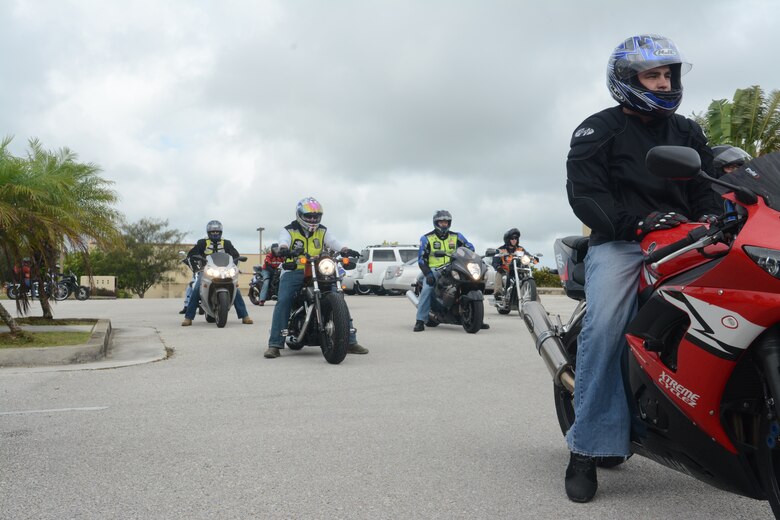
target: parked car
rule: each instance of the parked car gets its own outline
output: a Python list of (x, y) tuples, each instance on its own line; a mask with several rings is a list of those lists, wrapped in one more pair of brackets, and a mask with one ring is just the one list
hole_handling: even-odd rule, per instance
[(354, 281), (352, 288), (357, 294), (366, 294), (373, 292), (383, 295), (385, 291), (382, 284), (387, 268), (393, 266), (399, 266), (405, 262), (417, 258), (418, 250), (418, 245), (398, 245), (394, 246), (377, 245), (365, 247), (362, 251), (353, 275)]

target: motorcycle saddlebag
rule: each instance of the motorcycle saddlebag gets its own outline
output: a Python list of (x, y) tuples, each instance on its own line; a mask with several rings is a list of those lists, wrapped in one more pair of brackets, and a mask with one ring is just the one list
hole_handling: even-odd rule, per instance
[(557, 239), (554, 241), (554, 250), (558, 273), (562, 283), (565, 292), (568, 297), (578, 300), (583, 300), (585, 297), (584, 284), (585, 286), (585, 276), (584, 259), (587, 253), (589, 237), (584, 236), (571, 236)]

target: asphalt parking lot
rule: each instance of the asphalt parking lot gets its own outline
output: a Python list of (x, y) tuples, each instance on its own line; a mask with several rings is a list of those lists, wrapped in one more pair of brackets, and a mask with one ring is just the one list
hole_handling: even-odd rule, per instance
[[(485, 310), (490, 329), (471, 336), (456, 326), (443, 326), (413, 334), (414, 308), (404, 297), (347, 296), (361, 343), (372, 351), (364, 356), (351, 355), (339, 366), (328, 365), (316, 348), (284, 352), (278, 360), (263, 359), (273, 306), (249, 307), (255, 325), (242, 325), (233, 314), (223, 330), (198, 318), (192, 327), (181, 328), (180, 300), (65, 301), (55, 304), (55, 317), (108, 317), (116, 331), (144, 329), (173, 355), (156, 362), (97, 370), (0, 369), (0, 509), (2, 518), (163, 518), (167, 519), (218, 518), (557, 518), (750, 518), (771, 518), (768, 504), (719, 491), (686, 476), (636, 456), (618, 469), (599, 471), (600, 492), (590, 504), (575, 504), (566, 500), (562, 477), (569, 457), (555, 417), (550, 379), (518, 315), (500, 316), (491, 306)], [(564, 313), (574, 305), (563, 296), (542, 295), (548, 310)]]

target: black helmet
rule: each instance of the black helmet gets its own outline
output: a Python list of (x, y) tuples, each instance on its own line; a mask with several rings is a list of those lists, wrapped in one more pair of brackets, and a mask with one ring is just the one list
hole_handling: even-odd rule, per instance
[(279, 256), (279, 244), (277, 243), (273, 243), (271, 246), (270, 250), (272, 255), (275, 256)]
[(716, 176), (721, 176), (728, 173), (723, 169), (730, 166), (739, 167), (753, 158), (750, 155), (739, 147), (728, 145), (720, 145), (712, 148), (714, 157), (713, 162), (713, 169)]
[(513, 238), (519, 240), (519, 239), (521, 235), (520, 231), (516, 228), (512, 228), (505, 232), (503, 239), (504, 237), (504, 244), (509, 244), (509, 241)]
[(207, 235), (212, 241), (217, 241), (221, 240), (222, 233), (223, 229), (221, 222), (213, 220), (209, 221), (206, 227)]
[[(439, 210), (434, 213), (432, 221), (436, 235), (443, 239), (448, 235), (452, 219), (452, 216), (449, 211), (443, 210)], [(439, 225), (439, 221), (447, 221), (447, 225)]]

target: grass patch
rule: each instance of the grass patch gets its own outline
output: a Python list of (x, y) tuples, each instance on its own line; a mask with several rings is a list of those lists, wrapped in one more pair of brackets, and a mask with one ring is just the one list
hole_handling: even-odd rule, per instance
[(21, 337), (14, 337), (9, 333), (0, 333), (0, 349), (7, 348), (49, 347), (83, 344), (87, 342), (91, 336), (91, 332), (27, 332)]

